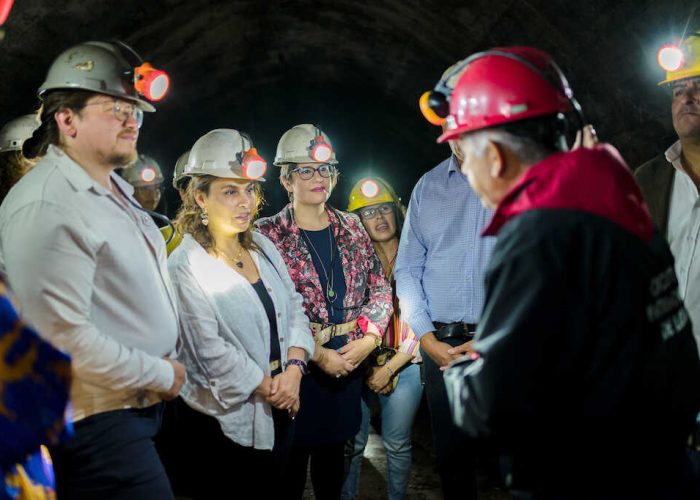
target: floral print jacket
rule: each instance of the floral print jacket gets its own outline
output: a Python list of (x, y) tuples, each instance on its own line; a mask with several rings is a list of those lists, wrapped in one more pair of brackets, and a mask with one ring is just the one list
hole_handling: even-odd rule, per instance
[[(386, 330), (393, 311), (391, 285), (385, 277), (379, 260), (376, 255), (371, 241), (360, 220), (356, 215), (336, 210), (326, 205), (326, 211), (333, 230), (341, 261), (346, 284), (344, 307), (349, 308), (344, 313), (344, 321), (348, 322), (363, 316), (374, 324), (382, 334)], [(298, 292), (303, 296), (305, 311), (311, 322), (327, 324), (329, 318), (323, 291), (308, 248), (302, 237), (294, 219), (291, 204), (273, 216), (259, 219), (255, 224), (260, 232), (269, 238), (276, 246), (286, 262), (290, 276)], [(359, 327), (350, 334), (351, 341), (361, 336), (364, 330)], [(366, 303), (358, 308), (351, 308), (364, 303), (367, 291), (369, 291)]]

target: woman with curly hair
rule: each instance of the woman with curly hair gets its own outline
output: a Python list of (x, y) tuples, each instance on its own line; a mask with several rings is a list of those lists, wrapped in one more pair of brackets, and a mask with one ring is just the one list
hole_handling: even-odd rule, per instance
[[(302, 297), (296, 292), (283, 260), (273, 243), (264, 236), (251, 230), (253, 220), (261, 203), (260, 186), (265, 165), (247, 136), (231, 129), (217, 129), (206, 134), (193, 145), (185, 172), (191, 179), (175, 223), (184, 239), (168, 260), (170, 274), (180, 304), (181, 346), (179, 357), (187, 369), (187, 380), (181, 392), (188, 434), (196, 451), (195, 477), (201, 486), (193, 495), (197, 498), (220, 498), (236, 484), (230, 496), (280, 498), (281, 483), (267, 480), (283, 474), (293, 435), (293, 420), (299, 410), (299, 389), (307, 358), (313, 354), (314, 344), (302, 306)], [(230, 481), (233, 473), (240, 481)]]

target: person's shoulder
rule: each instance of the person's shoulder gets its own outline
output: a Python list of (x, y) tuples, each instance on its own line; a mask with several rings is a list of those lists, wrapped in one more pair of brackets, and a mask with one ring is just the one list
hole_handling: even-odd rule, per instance
[(272, 240), (266, 235), (263, 233), (258, 231), (254, 231), (250, 234), (252, 234), (252, 238), (253, 242), (259, 246), (262, 250), (266, 252), (270, 250), (275, 249), (276, 251), (276, 247)]
[(275, 214), (270, 216), (258, 218), (254, 223), (256, 230), (269, 238), (280, 231), (286, 218), (286, 208)]
[(183, 235), (180, 243), (172, 252), (168, 257), (167, 262), (168, 268), (171, 274), (172, 273), (186, 269), (191, 266), (191, 259), (194, 254), (203, 249), (190, 234)]
[(664, 153), (661, 153), (639, 166), (634, 172), (634, 176), (638, 179), (646, 179), (656, 175), (660, 172), (667, 170), (672, 171), (673, 165), (668, 162)]
[(9, 192), (2, 205), (4, 211), (12, 211), (17, 210), (27, 205), (42, 202), (59, 206), (67, 206), (66, 185), (62, 180), (59, 172), (55, 165), (42, 160), (16, 183)]
[(448, 174), (451, 163), (453, 160), (451, 156), (442, 161), (434, 167), (428, 171), (419, 179), (418, 183), (425, 183), (437, 180), (441, 180), (445, 178)]
[(450, 165), (453, 157), (449, 157), (444, 160), (421, 176), (414, 187), (412, 194), (412, 200), (418, 201), (426, 190), (431, 191), (431, 189), (440, 188), (445, 185), (448, 179)]

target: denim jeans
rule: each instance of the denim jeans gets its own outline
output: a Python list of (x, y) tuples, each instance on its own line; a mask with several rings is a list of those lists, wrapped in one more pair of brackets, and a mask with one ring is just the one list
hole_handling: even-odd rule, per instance
[(422, 387), (420, 379), (420, 370), (418, 364), (410, 364), (401, 371), (396, 389), (390, 395), (378, 395), (365, 386), (362, 401), (362, 421), (360, 430), (355, 438), (349, 469), (343, 488), (342, 500), (356, 498), (359, 492), (359, 483), (363, 454), (369, 435), (370, 406), (373, 398), (378, 398), (381, 408), (381, 427), (383, 444), (387, 454), (388, 486), (388, 498), (392, 500), (405, 498), (410, 475), (411, 459), (411, 435), (415, 416), (418, 409), (422, 393)]

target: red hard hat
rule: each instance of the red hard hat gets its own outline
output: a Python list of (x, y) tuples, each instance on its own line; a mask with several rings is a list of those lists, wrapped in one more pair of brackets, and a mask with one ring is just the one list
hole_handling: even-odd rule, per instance
[(446, 131), (437, 139), (440, 143), (457, 138), (464, 133), (540, 116), (570, 111), (572, 107), (568, 97), (572, 95), (567, 82), (549, 55), (538, 49), (527, 47), (496, 48), (477, 54), (465, 60), (465, 68), (451, 95), (450, 102), (450, 113), (445, 121)]

